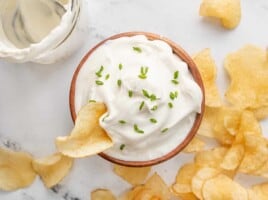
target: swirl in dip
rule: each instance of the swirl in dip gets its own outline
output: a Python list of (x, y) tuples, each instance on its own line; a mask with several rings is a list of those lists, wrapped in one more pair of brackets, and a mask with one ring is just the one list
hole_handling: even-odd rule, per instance
[(85, 62), (79, 73), (76, 81), (75, 96), (75, 109), (77, 113), (83, 105), (90, 101), (104, 102), (107, 107), (107, 112), (99, 120), (101, 127), (103, 127), (114, 142), (114, 146), (103, 153), (118, 159), (129, 161), (145, 161), (155, 159), (167, 154), (177, 147), (185, 138), (191, 129), (196, 118), (196, 114), (201, 112), (202, 97), (202, 92), (200, 88), (193, 78), (186, 63), (173, 53), (172, 49), (166, 42), (158, 40), (149, 40), (143, 35), (128, 37), (123, 37), (105, 42), (94, 51)]

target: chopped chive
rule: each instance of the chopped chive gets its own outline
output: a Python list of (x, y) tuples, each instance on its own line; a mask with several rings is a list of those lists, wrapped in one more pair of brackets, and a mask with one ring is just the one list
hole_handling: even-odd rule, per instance
[(158, 108), (158, 106), (156, 105), (151, 108), (152, 111), (156, 111)]
[(120, 147), (121, 152), (125, 147), (126, 145), (125, 144), (121, 144)]
[(143, 52), (141, 51), (143, 50), (139, 47), (133, 47), (133, 50), (139, 53)]
[(153, 118), (152, 119), (151, 117), (150, 122), (155, 123), (157, 123), (157, 120)]
[(141, 134), (145, 132), (144, 131), (140, 129), (139, 128), (137, 124), (134, 124), (134, 131)]
[(90, 103), (96, 103), (96, 100), (90, 99), (92, 100), (87, 101)]
[(180, 83), (176, 80), (171, 80), (171, 82), (177, 85), (178, 84)]
[(148, 92), (148, 90), (147, 92), (144, 88), (142, 91), (144, 96), (148, 98), (150, 98), (150, 96)]
[(169, 108), (173, 108), (173, 105), (170, 101), (168, 104)]
[(122, 83), (123, 82), (119, 79), (118, 81), (117, 79), (117, 83), (118, 87), (121, 87)]
[(144, 88), (142, 91), (142, 92), (144, 96), (148, 98), (152, 101), (159, 100), (159, 98), (157, 98), (155, 94), (151, 94), (151, 96), (148, 92), (148, 90), (147, 92)]
[(146, 79), (147, 78), (147, 74), (149, 70), (149, 68), (147, 67), (143, 67), (143, 65), (140, 69), (140, 73), (138, 77), (142, 79)]
[(121, 124), (126, 124), (126, 121), (122, 120), (117, 121)]
[(108, 114), (102, 119), (103, 123), (108, 116), (109, 118), (109, 114)]
[(174, 76), (174, 79), (178, 79), (179, 75), (179, 71), (175, 71), (174, 74), (173, 78)]
[(171, 100), (173, 100), (178, 97), (178, 92), (176, 91), (174, 92), (170, 92), (169, 96)]
[(111, 77), (110, 76), (108, 73), (105, 77), (105, 80), (107, 80)]
[(133, 95), (133, 91), (129, 90), (128, 93), (129, 97), (131, 98)]
[(161, 133), (164, 133), (168, 131), (170, 129), (166, 128), (164, 129), (163, 130), (162, 128)]
[(103, 85), (105, 83), (101, 82), (103, 81), (97, 80), (94, 82), (98, 85)]
[(141, 111), (144, 106), (145, 102), (143, 101), (142, 101), (139, 107), (139, 111), (140, 109)]
[(95, 74), (99, 77), (102, 77), (102, 74), (101, 74), (104, 69), (104, 67), (102, 65), (99, 70), (99, 72), (98, 70)]
[(118, 67), (119, 67), (119, 70), (122, 70), (123, 66), (121, 63), (120, 63)]

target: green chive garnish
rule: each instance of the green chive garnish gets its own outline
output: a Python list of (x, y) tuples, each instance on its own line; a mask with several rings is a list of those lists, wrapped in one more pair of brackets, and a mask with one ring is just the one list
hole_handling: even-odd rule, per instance
[(102, 119), (103, 123), (108, 116), (109, 118), (109, 114), (108, 114)]
[(160, 98), (157, 98), (155, 94), (151, 94), (151, 95), (147, 92), (149, 91), (147, 91), (144, 89), (143, 88), (142, 92), (144, 96), (148, 98), (152, 101), (158, 100)]
[(156, 111), (158, 108), (158, 106), (156, 105), (151, 108), (152, 111)]
[(150, 122), (155, 123), (157, 123), (157, 120), (153, 118), (152, 119), (151, 117)]
[(140, 73), (138, 77), (142, 79), (146, 79), (147, 78), (147, 74), (149, 70), (149, 68), (147, 67), (143, 67), (143, 65), (140, 69)]
[(103, 81), (97, 80), (94, 82), (98, 85), (103, 85), (105, 83), (101, 82)]
[(178, 97), (178, 92), (176, 91), (174, 92), (170, 92), (170, 94), (169, 95), (171, 100), (173, 100)]
[(126, 121), (122, 120), (117, 121), (121, 124), (126, 124)]
[(96, 100), (90, 99), (92, 100), (87, 101), (90, 103), (96, 103)]
[(139, 111), (140, 109), (141, 111), (144, 106), (145, 102), (143, 101), (142, 101), (139, 107)]
[(123, 82), (119, 79), (118, 81), (117, 79), (117, 83), (118, 87), (121, 87), (122, 83)]
[(142, 49), (138, 47), (133, 47), (133, 50), (139, 53), (143, 52), (142, 51)]
[(142, 91), (144, 96), (148, 98), (150, 98), (150, 96), (148, 92), (148, 90), (147, 92), (144, 88)]
[(171, 82), (177, 85), (178, 84), (180, 83), (176, 80), (171, 80)]
[(125, 144), (121, 144), (120, 147), (121, 152), (125, 147)]
[(173, 105), (170, 101), (168, 104), (169, 108), (173, 108)]
[(122, 70), (123, 66), (121, 63), (120, 63), (118, 67), (119, 67), (119, 70)]
[(179, 75), (179, 71), (175, 71), (173, 77), (175, 78), (173, 79), (178, 79)]
[(166, 128), (164, 129), (163, 130), (162, 128), (161, 133), (164, 133), (168, 131), (170, 129)]
[(143, 130), (139, 129), (138, 125), (136, 124), (134, 124), (134, 131), (138, 133), (143, 134), (145, 132)]
[(128, 94), (130, 98), (133, 96), (133, 91), (129, 90), (131, 91), (128, 91)]
[(99, 70), (99, 72), (98, 70), (95, 74), (99, 77), (102, 77), (102, 74), (101, 74), (104, 69), (104, 67), (102, 65)]
[(107, 80), (111, 77), (110, 76), (108, 73), (105, 77), (105, 80)]

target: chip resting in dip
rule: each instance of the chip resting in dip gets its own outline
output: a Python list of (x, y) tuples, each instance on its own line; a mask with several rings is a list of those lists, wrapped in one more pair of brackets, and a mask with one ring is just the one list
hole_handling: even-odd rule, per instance
[(101, 156), (116, 163), (132, 166), (138, 163), (137, 166), (155, 164), (163, 161), (173, 156), (184, 148), (191, 140), (199, 126), (202, 116), (204, 104), (204, 95), (202, 81), (193, 61), (182, 49), (172, 42), (160, 36), (148, 33), (137, 33), (125, 33), (114, 36), (102, 42), (90, 51), (83, 59), (75, 73), (73, 79), (70, 94), (70, 101), (72, 117), (75, 120), (77, 114), (82, 107), (89, 102), (101, 102), (106, 105), (107, 111), (99, 119), (99, 124), (105, 131), (113, 142), (113, 146), (101, 153)]

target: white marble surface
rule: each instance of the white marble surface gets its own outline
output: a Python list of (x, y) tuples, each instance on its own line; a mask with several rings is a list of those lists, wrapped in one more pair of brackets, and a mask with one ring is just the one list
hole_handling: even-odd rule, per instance
[[(236, 50), (248, 42), (263, 47), (267, 47), (268, 41), (268, 0), (241, 0), (243, 15), (241, 23), (237, 29), (230, 31), (224, 29), (213, 21), (202, 19), (198, 14), (198, 10), (201, 0), (145, 0), (88, 0), (89, 25), (83, 29), (89, 33), (85, 39), (85, 45), (73, 56), (61, 62), (52, 65), (24, 64), (13, 64), (0, 61), (0, 146), (8, 146), (12, 149), (27, 151), (38, 157), (50, 154), (55, 151), (54, 140), (56, 136), (68, 134), (73, 125), (70, 116), (68, 104), (68, 96), (70, 81), (73, 73), (82, 56), (95, 44), (105, 38), (114, 34), (127, 31), (139, 30), (153, 32), (166, 36), (178, 43), (192, 55), (205, 47), (210, 47), (218, 65), (218, 82), (223, 94), (228, 82), (223, 67), (223, 60), (227, 53)], [(90, 191), (99, 187), (112, 189), (117, 195), (128, 187), (128, 184), (112, 173), (112, 164), (96, 156), (94, 157), (77, 160), (70, 174), (55, 189), (46, 189), (38, 177), (33, 185), (28, 188), (13, 192), (0, 192), (0, 200), (84, 200), (89, 199)], [(191, 156), (180, 154), (171, 160), (153, 168), (154, 171), (158, 171), (168, 183), (172, 183), (176, 171), (183, 162), (190, 160)], [(245, 186), (262, 180), (239, 175), (237, 179)], [(268, 135), (268, 120), (262, 122), (263, 131)]]

